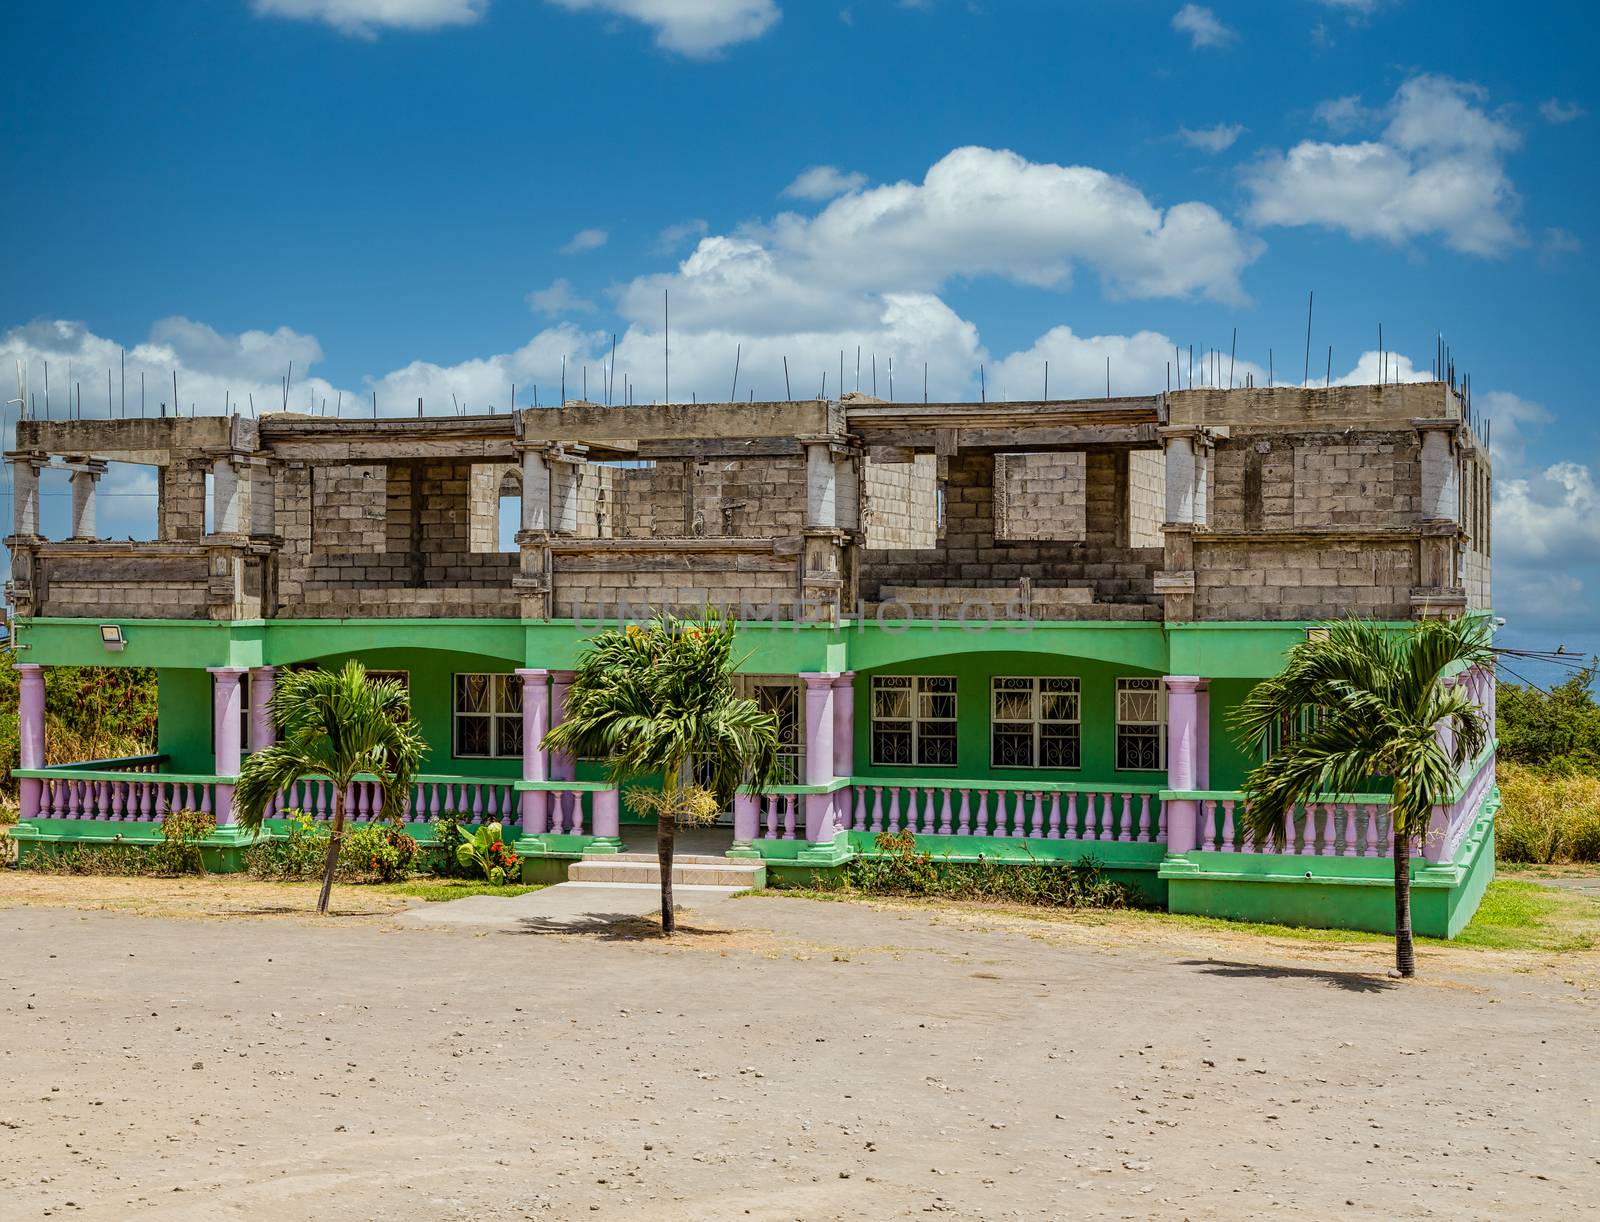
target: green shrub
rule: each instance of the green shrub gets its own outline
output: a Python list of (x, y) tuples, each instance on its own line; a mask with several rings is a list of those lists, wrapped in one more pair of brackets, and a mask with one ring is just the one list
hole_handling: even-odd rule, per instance
[[(396, 882), (409, 878), (417, 864), (420, 851), (417, 841), (397, 824), (383, 821), (346, 826), (336, 877), (343, 882)], [(264, 838), (245, 851), (245, 869), (254, 878), (286, 881), (321, 879), (326, 859), (330, 828), (299, 809), (285, 812), (286, 826), (282, 837)]]
[(463, 823), (470, 823), (470, 816), (457, 811), (444, 811), (434, 821), (433, 841), (422, 852), (419, 867), (423, 872), (441, 877), (469, 879), (479, 877), (479, 872), (473, 864), (462, 864), (459, 858), (459, 848), (471, 840), (471, 832), (463, 828)]
[(25, 858), (25, 868), (36, 872), (53, 874), (167, 877), (206, 872), (200, 845), (216, 828), (214, 815), (190, 810), (177, 810), (166, 813), (161, 826), (161, 841), (127, 841), (118, 837), (108, 842), (39, 845)]
[(915, 836), (910, 831), (880, 834), (875, 840), (876, 854), (854, 858), (842, 867), (835, 881), (818, 880), (820, 886), (872, 895), (1002, 901), (1050, 907), (1083, 908), (1122, 908), (1130, 906), (1133, 896), (1127, 888), (1105, 876), (1098, 862), (1088, 857), (1072, 863), (1036, 862), (1008, 864), (984, 857), (975, 862), (939, 861), (916, 847)]
[(521, 859), (503, 839), (501, 825), (497, 822), (490, 822), (477, 828), (470, 839), (464, 841), (457, 848), (458, 862), (464, 867), (472, 868), (494, 886), (521, 882)]
[(1499, 861), (1546, 864), (1600, 861), (1600, 777), (1586, 775), (1554, 776), (1510, 763), (1501, 763), (1497, 770), (1502, 803), (1496, 822), (1496, 854)]
[(347, 830), (340, 856), (338, 876), (346, 881), (387, 883), (401, 881), (410, 877), (418, 857), (418, 842), (396, 823), (381, 821), (354, 827)]

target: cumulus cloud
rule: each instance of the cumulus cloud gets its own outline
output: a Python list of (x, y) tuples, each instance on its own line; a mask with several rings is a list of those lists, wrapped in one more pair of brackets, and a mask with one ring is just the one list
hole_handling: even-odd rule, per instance
[(1190, 147), (1212, 153), (1220, 153), (1231, 147), (1246, 129), (1242, 124), (1224, 124), (1220, 123), (1211, 127), (1199, 129), (1180, 127), (1178, 134), (1180, 139)]
[(843, 172), (831, 165), (817, 165), (809, 168), (796, 177), (781, 193), (787, 197), (819, 201), (831, 199), (860, 188), (866, 183), (866, 176), (858, 172)]
[(251, 8), (256, 15), (323, 23), (347, 35), (371, 40), (382, 28), (417, 31), (472, 24), (481, 19), (489, 0), (251, 0)]
[(1189, 37), (1192, 47), (1196, 49), (1223, 47), (1236, 40), (1237, 33), (1222, 23), (1210, 8), (1188, 2), (1176, 12), (1171, 23), (1174, 30)]
[(598, 228), (583, 228), (558, 249), (560, 253), (569, 255), (597, 249), (605, 245), (609, 238), (608, 231)]
[[(1387, 122), (1380, 138), (1354, 143), (1301, 142), (1284, 154), (1268, 155), (1249, 172), (1250, 218), (1261, 225), (1316, 225), (1339, 229), (1357, 238), (1377, 238), (1397, 244), (1434, 234), (1455, 250), (1483, 256), (1500, 256), (1523, 240), (1514, 218), (1520, 201), (1504, 166), (1506, 155), (1520, 145), (1520, 136), (1506, 121), (1484, 109), (1485, 92), (1476, 86), (1441, 76), (1421, 75), (1404, 82), (1384, 112)], [(1318, 111), (1324, 121), (1360, 123), (1366, 114), (1357, 99), (1342, 98)]]
[(656, 254), (671, 254), (677, 251), (685, 242), (698, 239), (709, 231), (709, 224), (705, 219), (694, 218), (664, 227), (657, 234), (654, 250)]
[(1551, 125), (1562, 125), (1573, 122), (1587, 113), (1586, 109), (1576, 102), (1565, 101), (1552, 97), (1541, 102), (1539, 109), (1540, 115)]
[(775, 0), (551, 0), (557, 6), (575, 12), (596, 12), (639, 22), (652, 31), (656, 46), (694, 59), (715, 56), (729, 46), (761, 37), (778, 22), (782, 14)]
[(545, 288), (530, 292), (527, 296), (528, 305), (536, 312), (552, 316), (578, 312), (592, 312), (596, 308), (594, 303), (584, 298), (575, 291), (570, 281), (565, 278), (558, 278)]

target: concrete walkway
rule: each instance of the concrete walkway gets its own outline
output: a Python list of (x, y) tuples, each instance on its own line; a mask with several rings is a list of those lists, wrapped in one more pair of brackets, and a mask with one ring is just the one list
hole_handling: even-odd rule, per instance
[[(469, 927), (485, 932), (551, 932), (596, 933), (608, 924), (636, 927), (641, 917), (659, 912), (660, 895), (658, 886), (620, 883), (573, 883), (569, 881), (514, 897), (479, 895), (451, 901), (428, 903), (409, 910), (399, 916), (400, 923), (428, 927)], [(673, 888), (676, 906), (680, 912), (703, 909), (722, 903), (742, 887), (678, 885)]]

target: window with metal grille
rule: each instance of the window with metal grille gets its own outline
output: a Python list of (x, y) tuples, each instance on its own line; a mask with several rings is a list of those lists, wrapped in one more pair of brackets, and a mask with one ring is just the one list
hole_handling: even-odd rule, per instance
[(522, 750), (522, 678), (513, 674), (469, 674), (453, 675), (453, 754), (460, 758), (497, 758), (520, 757)]
[(991, 763), (996, 768), (1055, 768), (1074, 769), (1080, 766), (1080, 704), (1078, 677), (993, 677), (991, 681)]
[(1164, 684), (1157, 678), (1127, 678), (1116, 680), (1116, 769), (1121, 770), (1158, 770), (1165, 767), (1165, 727), (1166, 705)]
[(874, 766), (908, 765), (954, 767), (957, 761), (957, 689), (954, 677), (904, 676), (877, 676), (872, 679), (871, 753)]

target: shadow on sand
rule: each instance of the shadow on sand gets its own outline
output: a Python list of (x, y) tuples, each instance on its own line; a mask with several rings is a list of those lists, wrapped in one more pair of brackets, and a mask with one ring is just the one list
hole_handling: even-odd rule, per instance
[(1377, 993), (1387, 991), (1395, 987), (1397, 981), (1368, 973), (1209, 960), (1182, 960), (1182, 966), (1195, 967), (1206, 973), (1230, 978), (1279, 980), (1288, 979), (1301, 979), (1318, 981), (1332, 987), (1355, 993)]

